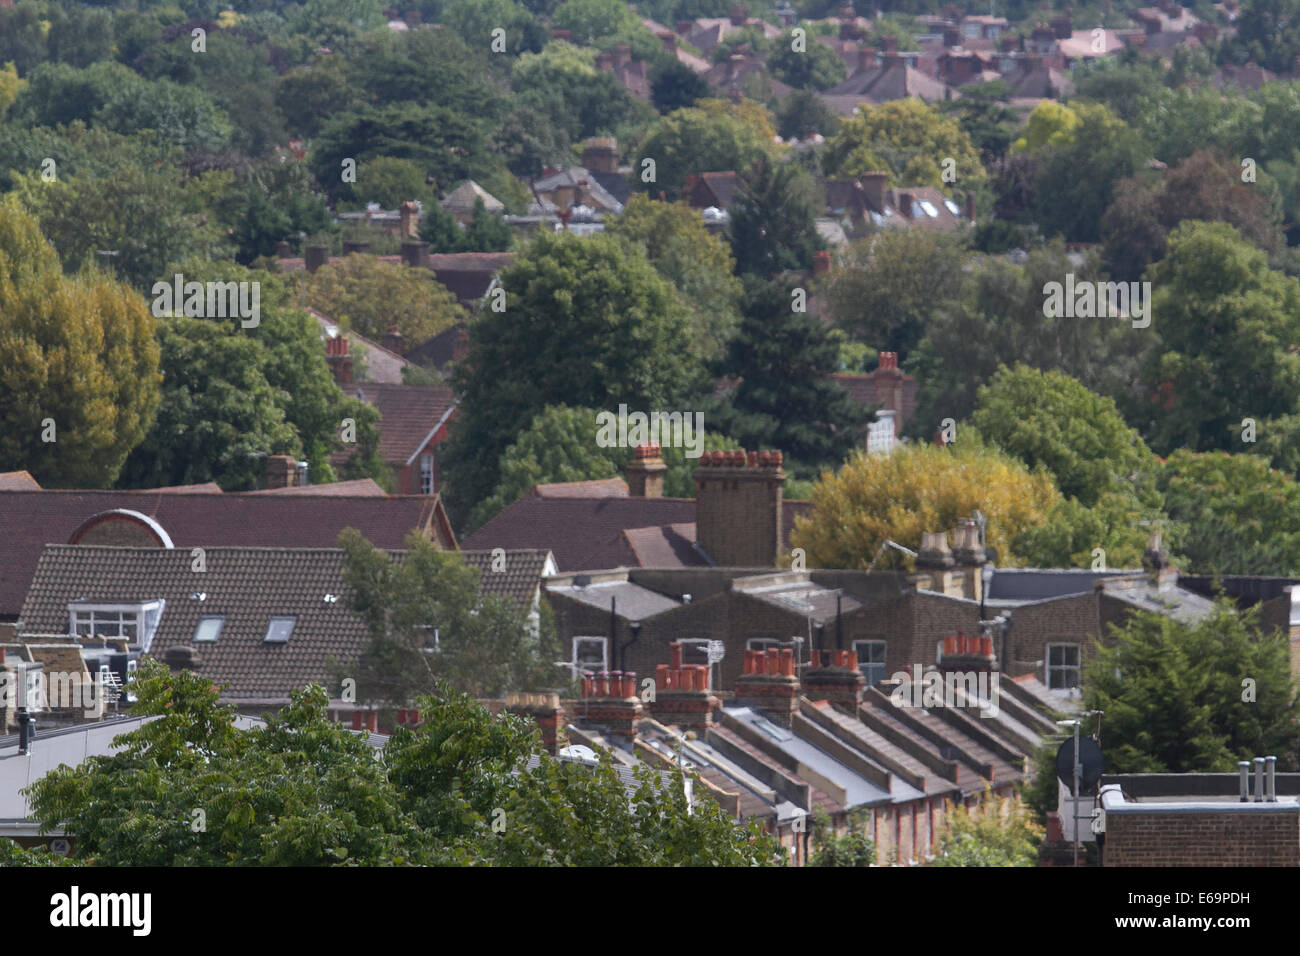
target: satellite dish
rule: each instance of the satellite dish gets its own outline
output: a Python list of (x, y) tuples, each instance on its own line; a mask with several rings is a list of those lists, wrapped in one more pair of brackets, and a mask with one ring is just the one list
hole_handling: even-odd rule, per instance
[[(1079, 785), (1081, 792), (1075, 796), (1093, 793), (1099, 782), (1104, 769), (1104, 757), (1098, 744), (1090, 737), (1081, 737), (1079, 741), (1080, 757)], [(1056, 771), (1058, 777), (1064, 785), (1072, 791), (1074, 784), (1074, 738), (1066, 738), (1058, 750), (1056, 758)]]

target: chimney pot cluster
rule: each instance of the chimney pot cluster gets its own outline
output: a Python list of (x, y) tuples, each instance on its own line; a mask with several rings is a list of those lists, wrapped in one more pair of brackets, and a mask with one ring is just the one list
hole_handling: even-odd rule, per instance
[(947, 636), (943, 638), (943, 650), (944, 656), (969, 656), (982, 657), (991, 660), (994, 656), (992, 636), (966, 635), (959, 631), (956, 635)]
[(636, 698), (636, 673), (629, 671), (602, 671), (595, 674), (584, 673), (582, 677), (582, 695), (583, 699), (594, 698), (629, 699)]
[(743, 675), (779, 677), (795, 677), (795, 662), (793, 648), (770, 648), (765, 650), (746, 650), (745, 654)]
[(810, 667), (815, 668), (821, 667), (845, 669), (855, 672), (859, 671), (859, 660), (856, 650), (811, 650)]
[(879, 353), (878, 371), (898, 370), (897, 357), (897, 352), (886, 351)]
[(347, 339), (342, 336), (327, 339), (326, 344), (326, 352), (327, 356), (347, 356), (349, 353), (349, 343)]
[(779, 451), (747, 451), (743, 450), (705, 451), (700, 460), (701, 466), (716, 467), (780, 467), (783, 462), (783, 454)]

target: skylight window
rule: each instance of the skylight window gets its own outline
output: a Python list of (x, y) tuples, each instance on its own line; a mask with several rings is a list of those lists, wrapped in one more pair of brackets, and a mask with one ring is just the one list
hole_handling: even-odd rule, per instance
[(264, 643), (287, 643), (296, 623), (296, 616), (272, 616), (269, 622)]
[(193, 638), (194, 642), (217, 642), (224, 625), (224, 615), (203, 615), (196, 628)]
[(952, 199), (945, 199), (944, 204), (950, 213), (955, 217), (960, 215), (960, 210), (957, 204)]
[(917, 204), (928, 217), (937, 218), (938, 214), (936, 207), (933, 204), (926, 200), (920, 200)]

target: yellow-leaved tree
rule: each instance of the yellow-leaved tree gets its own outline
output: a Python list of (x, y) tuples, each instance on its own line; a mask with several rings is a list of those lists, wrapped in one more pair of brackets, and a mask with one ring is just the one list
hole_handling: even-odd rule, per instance
[(357, 255), (347, 256), (341, 263), (324, 265), (304, 281), (301, 305), (316, 309), (355, 332), (373, 340), (381, 341), (389, 326), (396, 324), (406, 349), (414, 348), (467, 318), (467, 313), (448, 289), (435, 280), (431, 270), (382, 261), (376, 255)]
[(88, 269), (66, 278), (55, 250), (45, 241), (37, 222), (11, 198), (0, 202), (0, 470), (27, 470), (43, 485), (57, 487), (107, 487), (116, 479), (125, 458), (151, 427), (160, 399), (159, 346), (155, 336), (155, 322), (143, 297), (109, 275)]
[(1022, 463), (963, 435), (963, 440), (946, 447), (927, 445), (898, 445), (890, 455), (856, 455), (836, 473), (825, 472), (814, 486), (809, 514), (796, 520), (791, 545), (805, 550), (808, 567), (863, 569), (869, 566), (885, 539), (918, 551), (923, 532), (951, 532), (960, 518), (968, 517), (978, 508), (987, 518), (986, 543), (997, 549), (999, 565), (1024, 564), (1013, 546), (1022, 531), (1043, 525), (1061, 497), (1046, 471), (1030, 472)]

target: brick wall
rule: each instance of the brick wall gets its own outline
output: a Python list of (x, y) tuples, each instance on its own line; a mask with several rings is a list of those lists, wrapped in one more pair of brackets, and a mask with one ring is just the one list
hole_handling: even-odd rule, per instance
[[(1085, 666), (1095, 653), (1094, 642), (1100, 634), (1098, 600), (1095, 592), (1015, 608), (1012, 614), (1012, 628), (1010, 638), (1012, 667), (1006, 669), (1012, 677), (1032, 672), (1040, 680), (1046, 680), (1042, 662), (1047, 660), (1047, 645), (1053, 643), (1079, 644), (1081, 648), (1080, 662)], [(1109, 603), (1119, 606), (1112, 609), (1112, 620), (1119, 622), (1132, 608), (1108, 598)]]
[(1275, 810), (1240, 812), (1190, 812), (1183, 810), (1166, 813), (1107, 811), (1103, 866), (1300, 866), (1300, 807)]

